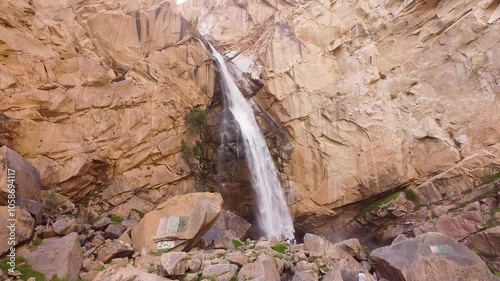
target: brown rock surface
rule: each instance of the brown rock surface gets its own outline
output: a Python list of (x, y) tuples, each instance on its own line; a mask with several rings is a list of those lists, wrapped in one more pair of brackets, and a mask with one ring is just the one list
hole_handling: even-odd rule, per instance
[[(35, 221), (27, 210), (17, 207), (14, 210), (10, 209), (6, 206), (0, 206), (0, 255), (2, 255), (8, 251), (12, 247), (31, 238), (33, 234), (35, 225)], [(16, 237), (12, 237), (11, 233), (11, 229), (14, 230), (15, 236)], [(15, 245), (11, 245), (10, 241), (15, 241)], [(9, 239), (9, 237), (15, 238), (15, 240)], [(13, 229), (13, 223), (15, 226), (15, 230)], [(11, 220), (14, 218), (15, 222)]]
[(185, 250), (187, 251), (197, 244), (202, 237), (214, 224), (221, 211), (223, 201), (221, 195), (217, 193), (192, 193), (184, 195), (174, 196), (156, 207), (156, 209), (146, 214), (139, 224), (132, 229), (131, 236), (134, 248), (139, 249), (145, 248), (148, 251)]
[(394, 281), (399, 281), (426, 280), (431, 281), (436, 280), (446, 280), (453, 276), (460, 277), (464, 280), (498, 280), (490, 271), (484, 262), (475, 254), (464, 246), (456, 242), (446, 235), (438, 233), (426, 233), (426, 234), (398, 242), (386, 247), (375, 249), (371, 254), (372, 258), (372, 262), (379, 276)]

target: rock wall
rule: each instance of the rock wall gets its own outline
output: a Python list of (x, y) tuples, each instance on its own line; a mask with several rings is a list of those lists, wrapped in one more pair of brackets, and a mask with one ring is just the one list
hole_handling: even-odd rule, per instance
[(290, 141), (282, 145), (293, 146), (290, 160), (282, 163), (290, 189), (289, 197), (295, 217), (300, 217), (337, 214), (337, 208), (359, 202), (404, 186), (414, 186), (423, 200), (434, 202), (470, 191), (485, 177), (500, 171), (500, 87), (498, 82), (500, 78), (499, 56), (500, 52), (500, 7), (497, 1), (488, 0), (424, 1), (388, 1), (372, 0), (304, 1), (226, 0), (214, 1), (193, 0), (181, 5), (180, 11), (224, 51), (243, 78), (260, 80), (264, 86), (255, 96), (255, 100), (290, 135)]
[(145, 212), (155, 208), (153, 204), (173, 195), (191, 192), (195, 186), (191, 170), (181, 155), (182, 145), (186, 132), (185, 115), (194, 107), (208, 105), (212, 93), (201, 90), (205, 85), (212, 86), (215, 74), (198, 32), (175, 10), (174, 1), (108, 1), (104, 0), (46, 1), (39, 0), (21, 1), (6, 0), (0, 2), (0, 92), (2, 99), (0, 106), (0, 145), (6, 145), (15, 150), (40, 170), (43, 186), (60, 185), (63, 193), (78, 200), (95, 190), (101, 191), (93, 202), (104, 208), (115, 208), (115, 213), (125, 216), (132, 207)]

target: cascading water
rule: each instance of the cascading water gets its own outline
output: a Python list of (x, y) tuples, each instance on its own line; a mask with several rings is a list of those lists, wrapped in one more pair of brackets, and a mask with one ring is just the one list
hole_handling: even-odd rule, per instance
[(294, 230), (292, 218), (278, 177), (276, 168), (262, 133), (255, 118), (252, 108), (248, 102), (244, 97), (236, 85), (221, 54), (216, 51), (214, 47), (210, 45), (211, 53), (216, 60), (221, 71), (222, 79), (222, 86), (225, 97), (225, 110), (229, 109), (240, 128), (241, 134), (244, 140), (244, 147), (246, 159), (252, 176), (252, 185), (256, 193), (257, 205), (257, 219), (260, 227), (266, 236), (273, 235), (283, 239), (294, 239)]

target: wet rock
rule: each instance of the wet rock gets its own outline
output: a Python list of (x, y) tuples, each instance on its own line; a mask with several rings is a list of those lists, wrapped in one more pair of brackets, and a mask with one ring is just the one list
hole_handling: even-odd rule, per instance
[(431, 232), (412, 238), (407, 239), (389, 246), (376, 249), (371, 253), (373, 265), (379, 276), (392, 281), (413, 281), (422, 280), (433, 281), (446, 280), (453, 276), (459, 276), (465, 280), (478, 280), (491, 281), (496, 280), (495, 276), (491, 273), (484, 262), (476, 255), (464, 246), (456, 242), (444, 234)]
[(134, 253), (134, 249), (132, 248), (130, 244), (125, 243), (118, 240), (106, 240), (105, 244), (98, 249), (97, 254), (97, 259), (102, 262), (107, 263), (115, 258), (130, 257)]
[(184, 195), (175, 196), (160, 204), (154, 211), (147, 213), (138, 225), (132, 229), (131, 236), (134, 247), (139, 250), (143, 248), (153, 252), (172, 250), (183, 250), (187, 251), (197, 244), (206, 232), (211, 228), (221, 211), (223, 201), (221, 195), (216, 193), (192, 193)]
[(83, 260), (82, 249), (78, 238), (78, 234), (73, 232), (63, 237), (44, 239), (42, 245), (38, 246), (35, 250), (25, 255), (25, 257), (31, 267), (31, 268), (44, 274), (46, 278), (50, 279), (57, 278), (66, 278), (69, 280), (74, 281), (78, 279)]
[(231, 281), (231, 279), (235, 277), (238, 271), (238, 266), (230, 264), (219, 264), (217, 265), (210, 265), (205, 267), (202, 272), (202, 276), (212, 276), (216, 278), (216, 280), (221, 281)]
[(187, 260), (188, 255), (183, 252), (169, 252), (171, 253), (166, 253), (161, 256), (161, 264), (160, 268), (161, 272), (164, 276), (178, 276), (183, 275), (186, 271), (188, 267)]

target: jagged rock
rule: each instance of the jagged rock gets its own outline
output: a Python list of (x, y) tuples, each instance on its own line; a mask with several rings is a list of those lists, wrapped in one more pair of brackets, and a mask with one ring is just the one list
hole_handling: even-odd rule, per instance
[(100, 219), (93, 224), (93, 228), (96, 230), (103, 230), (107, 228), (108, 226), (109, 225), (115, 223), (107, 216)]
[(236, 277), (238, 270), (238, 266), (231, 264), (218, 264), (216, 265), (210, 265), (205, 267), (202, 272), (202, 276), (212, 276), (216, 278), (216, 280), (221, 281), (231, 281), (232, 278)]
[(352, 259), (343, 259), (333, 264), (332, 268), (326, 273), (322, 280), (323, 281), (337, 281), (358, 280), (358, 273), (364, 273), (367, 278), (367, 281), (375, 281), (372, 275), (365, 269), (361, 265), (351, 258)]
[[(41, 196), (40, 198), (41, 184), (40, 174), (37, 168), (36, 168), (15, 151), (5, 146), (0, 146), (0, 206), (7, 206), (9, 199), (15, 199), (13, 198), (9, 198), (10, 191), (8, 184), (15, 184), (15, 197), (16, 205), (25, 209), (35, 216), (36, 220), (40, 223), (41, 219)], [(1, 138), (0, 136), (0, 145), (2, 145)]]
[(104, 238), (107, 239), (116, 239), (120, 237), (124, 232), (127, 228), (126, 226), (115, 224), (111, 224), (105, 229), (104, 234)]
[(166, 253), (161, 256), (161, 264), (160, 268), (161, 272), (164, 276), (178, 276), (182, 275), (187, 271), (188, 265), (186, 260), (188, 256), (185, 252), (171, 252), (170, 253)]
[(71, 219), (58, 219), (57, 221), (52, 224), (53, 229), (56, 234), (63, 236), (75, 231), (77, 226), (76, 221), (77, 220)]
[(96, 234), (92, 239), (91, 245), (94, 247), (98, 247), (104, 244), (105, 243), (105, 239), (102, 235), (98, 234)]
[(299, 272), (295, 272), (295, 273), (293, 276), (292, 281), (318, 281), (318, 280), (317, 276), (312, 275), (311, 273), (298, 271)]
[(366, 254), (363, 250), (363, 249), (358, 239), (348, 239), (350, 240), (345, 240), (341, 242), (334, 244), (334, 245), (339, 247), (344, 251), (353, 257), (359, 260), (365, 260), (367, 259)]
[(456, 242), (444, 234), (436, 233), (427, 233), (416, 237), (407, 239), (389, 246), (376, 249), (371, 252), (372, 262), (379, 276), (394, 281), (410, 281), (425, 280), (432, 281), (445, 280), (450, 278), (450, 276), (459, 276), (465, 280), (481, 280), (490, 281), (497, 280), (480, 258), (464, 246)]
[(274, 260), (267, 260), (265, 261), (261, 261), (253, 263), (245, 264), (240, 270), (237, 276), (238, 280), (246, 280), (246, 278), (250, 278), (255, 281), (280, 281), (280, 276), (274, 264)]
[(122, 281), (126, 280), (143, 281), (174, 281), (161, 276), (156, 274), (148, 273), (135, 268), (131, 266), (124, 267), (111, 267), (99, 273), (92, 281)]
[(96, 271), (104, 267), (104, 263), (98, 260), (93, 260), (89, 258), (85, 258), (82, 262), (82, 270), (86, 272), (95, 271)]
[(128, 256), (123, 258), (115, 258), (111, 260), (109, 264), (111, 265), (115, 265), (120, 267), (124, 267), (128, 264), (129, 260)]
[(197, 272), (201, 270), (202, 266), (202, 260), (198, 258), (192, 258), (187, 261), (188, 269), (193, 272)]
[[(35, 221), (27, 210), (17, 207), (11, 209), (7, 206), (0, 206), (0, 241), (3, 241), (0, 244), (0, 255), (2, 255), (8, 251), (14, 246), (31, 238), (34, 232)], [(10, 232), (12, 228), (14, 232)], [(11, 237), (16, 239), (8, 239)], [(15, 221), (14, 223), (13, 218)]]
[(138, 220), (125, 220), (121, 222), (121, 225), (126, 226), (127, 229), (131, 229), (137, 225), (139, 223), (140, 219)]
[(25, 255), (25, 257), (31, 267), (31, 268), (44, 274), (46, 278), (50, 279), (57, 278), (66, 278), (71, 281), (75, 281), (78, 280), (80, 270), (82, 266), (82, 262), (83, 258), (82, 251), (78, 237), (78, 234), (73, 232), (63, 237), (44, 239), (42, 245), (38, 246), (35, 250)]
[(161, 257), (159, 256), (153, 256), (146, 254), (142, 255), (142, 253), (140, 256), (136, 257), (134, 261), (134, 265), (135, 267), (144, 269), (148, 268), (152, 265), (154, 265), (158, 268), (160, 267), (161, 263)]
[(212, 247), (216, 249), (234, 249), (235, 247), (232, 241), (233, 240), (230, 233), (226, 230), (222, 228), (215, 226), (213, 226), (202, 238), (202, 239), (201, 243), (207, 247)]
[(130, 244), (125, 243), (118, 240), (106, 240), (105, 244), (98, 249), (97, 254), (97, 259), (102, 262), (107, 263), (115, 258), (130, 257), (134, 252), (134, 250)]
[(183, 281), (198, 281), (200, 276), (199, 275), (198, 273), (188, 273), (180, 280)]
[(490, 228), (480, 233), (470, 236), (469, 240), (474, 248), (487, 255), (493, 256), (500, 257), (500, 226), (495, 226), (497, 227)]
[(175, 196), (159, 205), (154, 211), (147, 213), (138, 225), (132, 229), (131, 236), (133, 242), (133, 246), (137, 249), (145, 248), (149, 251), (185, 250), (187, 251), (197, 244), (206, 232), (211, 228), (221, 211), (223, 201), (221, 195), (216, 193), (193, 193), (184, 195)]
[(232, 212), (226, 210), (222, 210), (221, 214), (217, 220), (215, 225), (226, 230), (230, 233), (232, 237), (242, 240), (246, 238), (247, 231), (252, 226), (245, 219), (239, 216)]
[(41, 237), (47, 239), (45, 238), (49, 238), (56, 237), (58, 235), (54, 230), (52, 226), (52, 225), (47, 226), (49, 227), (45, 227), (41, 230), (40, 235)]

